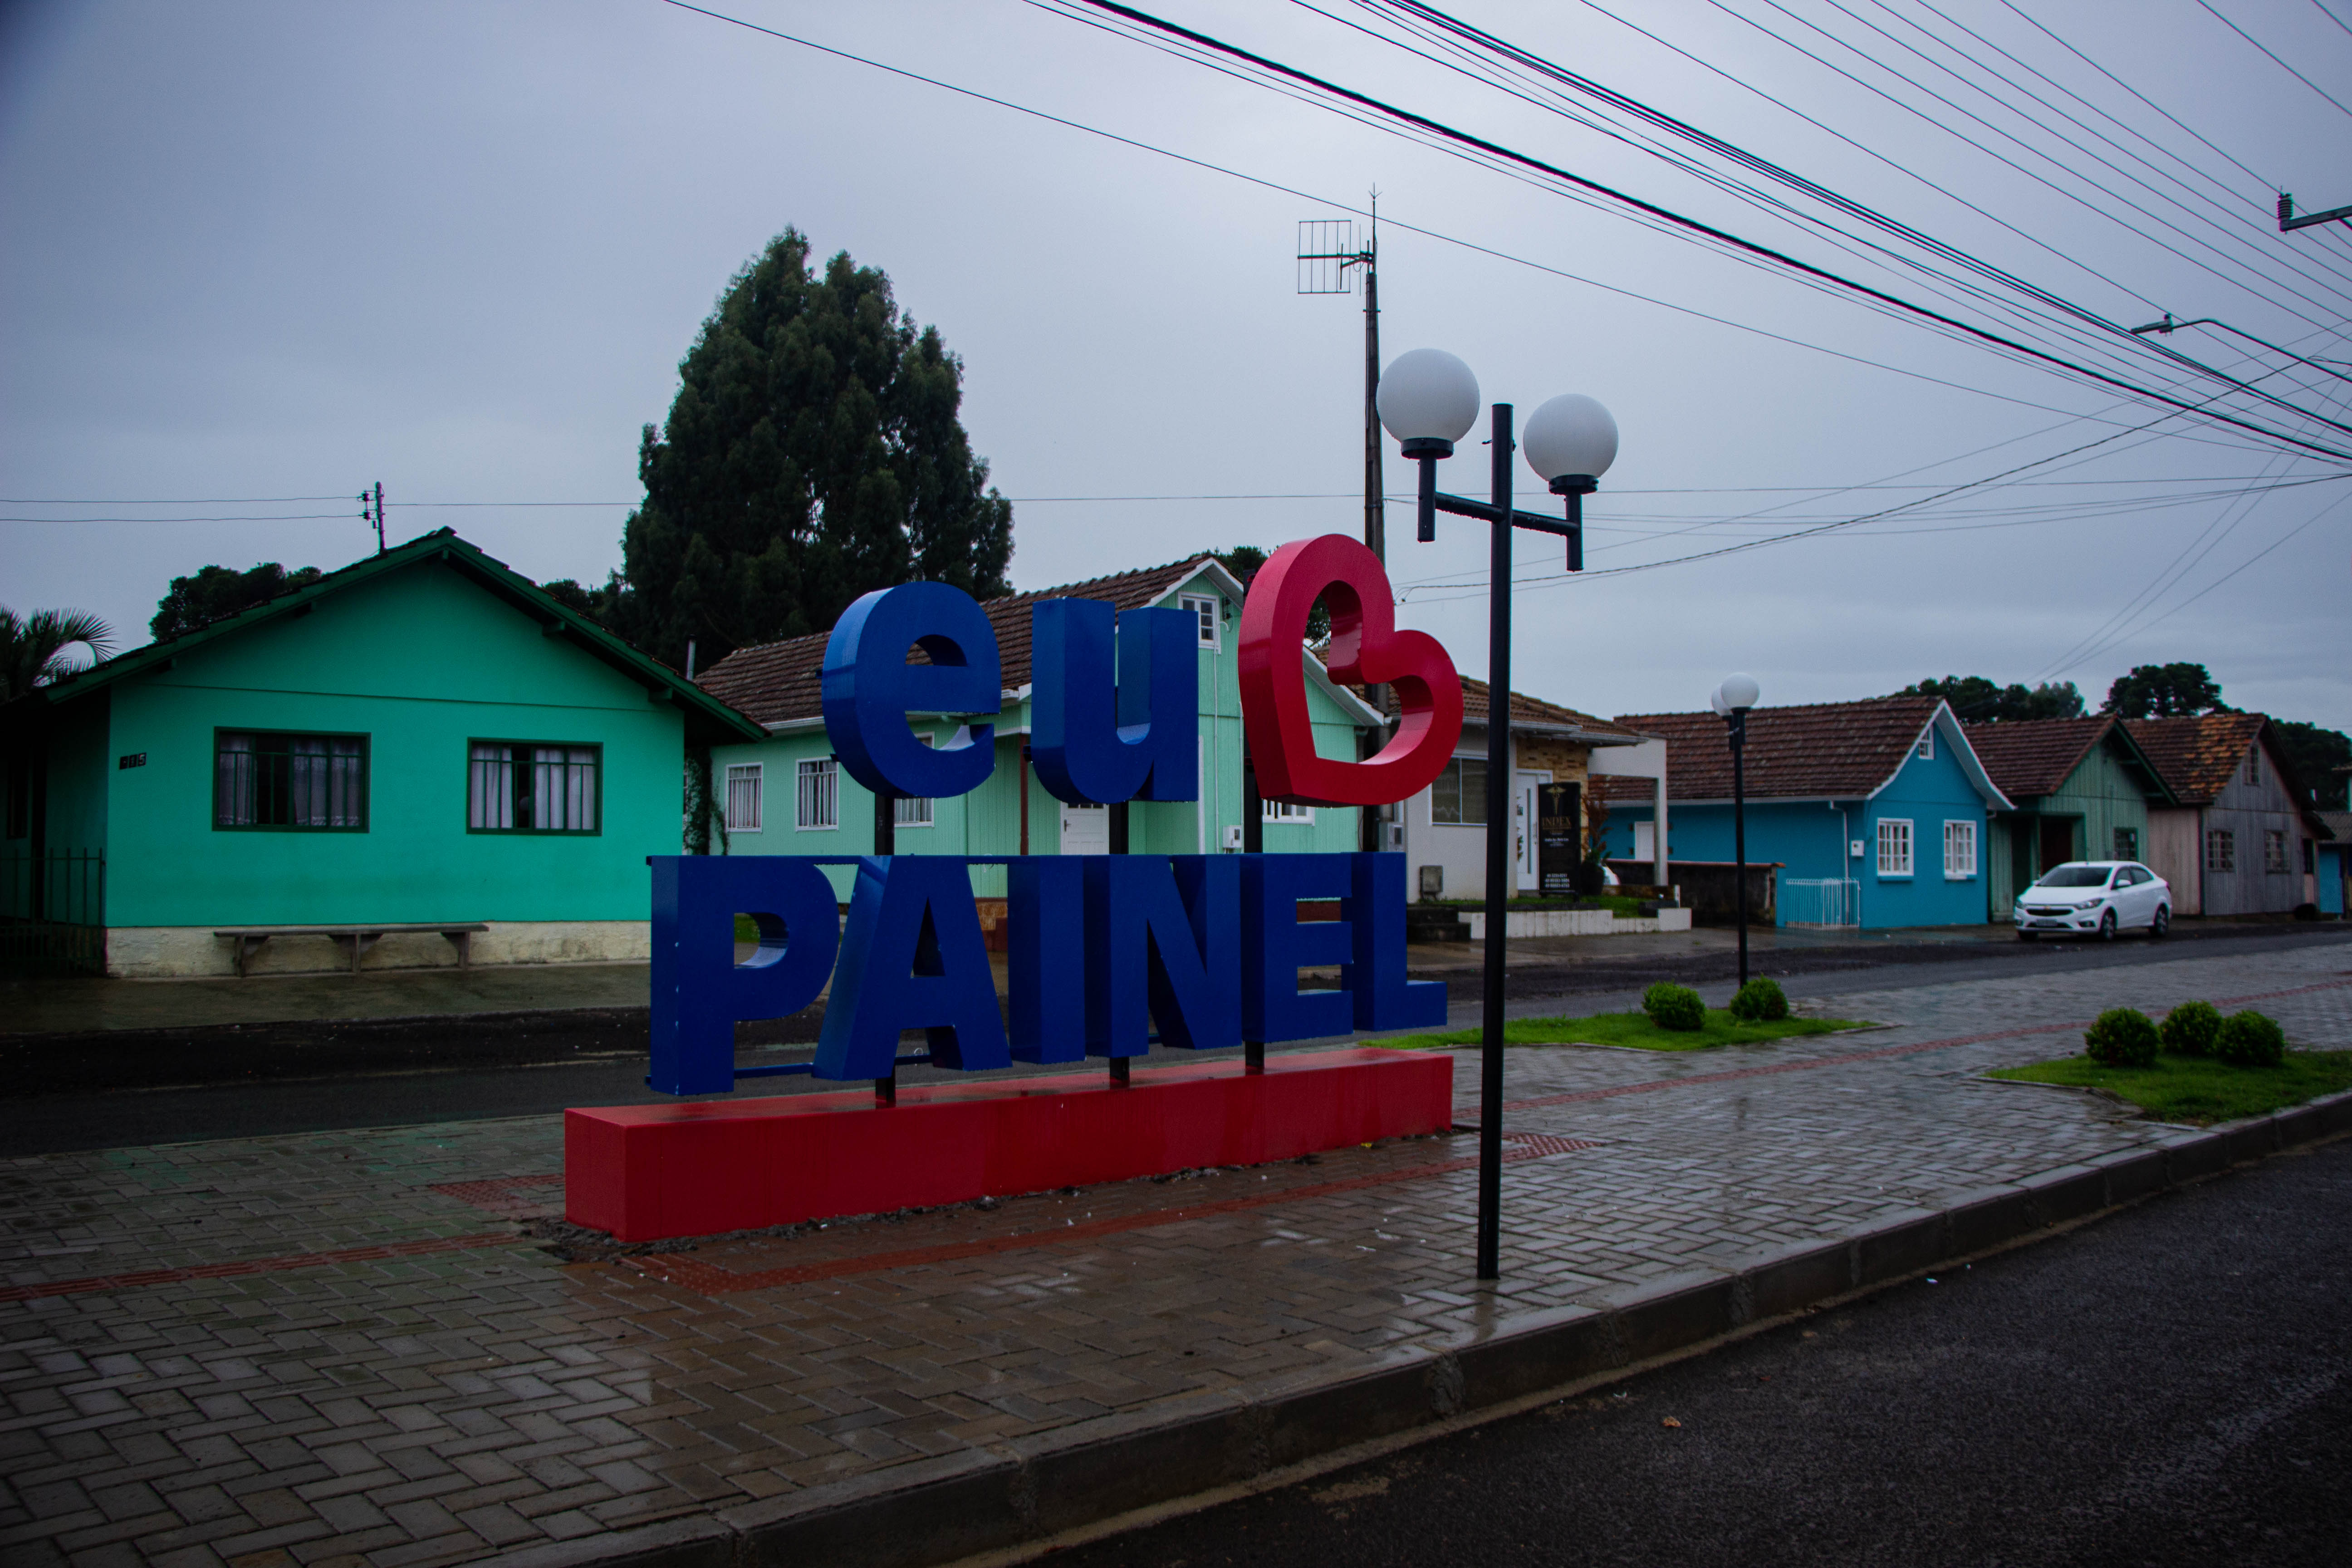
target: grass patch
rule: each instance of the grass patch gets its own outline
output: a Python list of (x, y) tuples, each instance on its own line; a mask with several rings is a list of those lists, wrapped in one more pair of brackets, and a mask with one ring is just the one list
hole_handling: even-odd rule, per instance
[(2276, 1068), (2242, 1068), (2210, 1058), (2162, 1054), (2153, 1067), (2104, 1068), (2082, 1055), (1989, 1072), (1996, 1079), (2097, 1089), (2131, 1103), (2154, 1121), (2202, 1125), (2263, 1114), (2352, 1087), (2352, 1051), (2289, 1051)]
[[(1741, 1023), (1723, 1009), (1707, 1009), (1703, 1028), (1696, 1031), (1672, 1031), (1660, 1028), (1641, 1012), (1612, 1013), (1582, 1017), (1527, 1018), (1506, 1021), (1507, 1045), (1593, 1044), (1668, 1051), (1685, 1051), (1829, 1033), (1861, 1026), (1856, 1021), (1793, 1017), (1768, 1023)], [(1382, 1039), (1372, 1043), (1385, 1047), (1409, 1049), (1446, 1048), (1481, 1044), (1482, 1030), (1475, 1028)]]

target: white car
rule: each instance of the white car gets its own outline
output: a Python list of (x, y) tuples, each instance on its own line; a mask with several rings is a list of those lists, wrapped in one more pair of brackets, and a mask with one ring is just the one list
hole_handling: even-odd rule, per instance
[(2121, 929), (2144, 928), (2158, 939), (2167, 933), (2171, 918), (2169, 884), (2142, 863), (2124, 861), (2068, 862), (2043, 873), (2015, 902), (2013, 919), (2019, 940), (2031, 941), (2041, 935), (2094, 935), (2112, 941)]

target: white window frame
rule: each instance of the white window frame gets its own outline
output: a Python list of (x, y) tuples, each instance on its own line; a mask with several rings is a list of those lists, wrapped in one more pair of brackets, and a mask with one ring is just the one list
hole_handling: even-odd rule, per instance
[(1196, 638), (1198, 647), (1213, 651), (1221, 649), (1222, 601), (1214, 595), (1183, 594), (1179, 596), (1179, 606), (1193, 613), (1197, 619)]
[(2267, 828), (2263, 830), (2264, 874), (2291, 874), (2285, 830)]
[[(795, 767), (795, 826), (797, 831), (832, 831), (839, 828), (840, 771), (836, 758), (830, 756), (797, 761)], [(811, 820), (812, 816), (830, 813), (828, 820)], [(813, 806), (824, 808), (822, 812), (812, 811)]]
[(1915, 826), (1911, 819), (1880, 818), (1876, 826), (1877, 874), (1880, 879), (1909, 879), (1915, 873)]
[(1978, 825), (1970, 819), (1947, 819), (1944, 823), (1944, 876), (1947, 880), (1972, 880), (1978, 873)]
[[(893, 803), (894, 827), (929, 827), (935, 825), (934, 801), (932, 797), (897, 796)], [(932, 733), (918, 732), (915, 739), (925, 747), (935, 747), (936, 740)]]
[(1267, 824), (1312, 825), (1315, 819), (1315, 808), (1310, 805), (1268, 799), (1261, 799), (1262, 822)]
[[(728, 834), (761, 832), (763, 817), (763, 763), (727, 763), (723, 777), (722, 818)], [(738, 811), (739, 800), (748, 804), (748, 811)], [(739, 793), (738, 784), (749, 786)]]
[(2261, 745), (2257, 743), (2249, 750), (2244, 769), (2244, 783), (2251, 786), (2258, 786), (2262, 784)]
[[(1484, 819), (1475, 822), (1467, 820), (1467, 796), (1459, 794), (1459, 782), (1465, 771), (1463, 764), (1475, 763), (1484, 769), (1487, 762), (1486, 755), (1457, 753), (1448, 759), (1444, 768), (1454, 770), (1457, 778), (1457, 808), (1461, 814), (1457, 819), (1445, 819), (1437, 815), (1434, 781), (1429, 788), (1429, 812), (1432, 826), (1458, 826), (1483, 831), (1486, 826)], [(1486, 808), (1486, 795), (1482, 774), (1482, 784), (1475, 797), (1482, 813)]]
[(1935, 757), (1935, 732), (1934, 728), (1931, 724), (1923, 733), (1915, 748), (1915, 755), (1920, 760), (1933, 761)]

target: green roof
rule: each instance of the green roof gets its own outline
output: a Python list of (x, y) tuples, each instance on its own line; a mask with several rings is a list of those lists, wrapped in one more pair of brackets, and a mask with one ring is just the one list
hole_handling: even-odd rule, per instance
[(446, 528), (419, 537), (184, 635), (139, 647), (26, 693), (5, 706), (21, 715), (26, 704), (62, 704), (153, 669), (163, 668), (193, 649), (290, 615), (306, 614), (322, 599), (380, 575), (427, 562), (438, 562), (462, 574), (522, 614), (646, 688), (650, 697), (666, 697), (685, 712), (688, 743), (706, 744), (763, 739), (764, 728), (668, 667), (554, 598), (534, 584)]

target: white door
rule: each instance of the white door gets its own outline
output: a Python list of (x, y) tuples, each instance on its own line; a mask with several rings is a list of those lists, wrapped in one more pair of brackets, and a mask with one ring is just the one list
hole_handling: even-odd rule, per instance
[(1516, 887), (1519, 891), (1533, 891), (1540, 889), (1539, 859), (1538, 826), (1539, 816), (1538, 786), (1550, 779), (1548, 772), (1520, 771), (1517, 773), (1514, 811)]
[(1108, 853), (1108, 808), (1104, 806), (1075, 806), (1065, 803), (1060, 805), (1060, 853), (1100, 855)]
[(1653, 823), (1635, 823), (1633, 826), (1633, 860), (1643, 862), (1654, 862), (1655, 828)]

